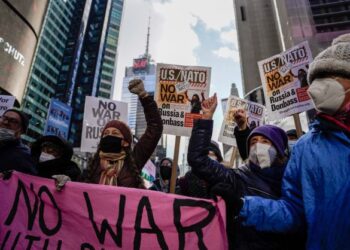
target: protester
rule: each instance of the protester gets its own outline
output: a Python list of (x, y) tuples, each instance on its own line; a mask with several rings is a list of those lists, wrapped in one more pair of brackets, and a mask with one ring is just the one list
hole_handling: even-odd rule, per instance
[(249, 162), (248, 164), (237, 169), (227, 169), (220, 163), (209, 158), (207, 154), (213, 127), (213, 122), (212, 118), (217, 105), (217, 99), (215, 95), (202, 103), (203, 118), (195, 121), (190, 140), (188, 152), (188, 162), (192, 168), (193, 172), (201, 178), (205, 179), (209, 184), (213, 186), (212, 191), (224, 197), (227, 201), (228, 236), (230, 240), (230, 247), (233, 249), (300, 249), (300, 244), (304, 243), (297, 240), (297, 235), (289, 235), (261, 233), (251, 228), (242, 226), (239, 220), (234, 220), (231, 200), (231, 196), (237, 197), (233, 204), (241, 202), (239, 197), (246, 195), (255, 195), (267, 198), (278, 199), (281, 193), (281, 182), (288, 157), (286, 154), (287, 145), (287, 136), (283, 130), (275, 126), (269, 125), (261, 126), (252, 131), (248, 138), (247, 143)]
[(137, 94), (144, 109), (147, 127), (145, 132), (133, 148), (132, 145), (132, 134), (129, 127), (123, 122), (115, 120), (108, 122), (105, 126), (102, 132), (102, 136), (96, 153), (88, 169), (89, 175), (86, 181), (92, 183), (98, 183), (108, 185), (141, 188), (145, 188), (140, 174), (143, 167), (151, 156), (157, 145), (162, 134), (163, 128), (162, 121), (156, 103), (153, 99), (145, 90), (142, 80), (136, 79), (129, 82), (129, 89), (131, 93)]
[(202, 98), (202, 102), (200, 99), (199, 95), (197, 94), (193, 94), (191, 99), (188, 98), (188, 94), (186, 90), (185, 92), (185, 96), (187, 100), (191, 103), (191, 113), (198, 114), (200, 113), (201, 109), (201, 104), (205, 99), (203, 91), (201, 94)]
[(56, 175), (63, 175), (68, 176), (71, 181), (76, 181), (81, 173), (80, 169), (75, 162), (71, 161), (73, 154), (73, 149), (71, 145), (66, 141), (64, 139), (54, 135), (50, 135), (42, 137), (32, 144), (31, 150), (31, 154), (35, 161), (37, 162), (38, 176), (46, 178), (52, 178)]
[(0, 119), (0, 172), (11, 170), (19, 171), (25, 173), (33, 174), (37, 174), (37, 171), (34, 165), (34, 163), (31, 157), (29, 148), (25, 145), (23, 143), (21, 139), (21, 135), (26, 133), (29, 122), (30, 116), (23, 112), (16, 109), (8, 109), (3, 114)]
[(153, 181), (153, 185), (149, 188), (151, 190), (158, 191), (166, 193), (169, 193), (170, 191), (170, 182), (172, 174), (172, 168), (173, 160), (169, 158), (163, 158), (159, 163), (159, 165), (160, 177)]
[(310, 65), (307, 82), (311, 83), (308, 92), (314, 103), (315, 107), (318, 111), (316, 122), (311, 126), (311, 130), (298, 141), (293, 149), (292, 155), (284, 175), (282, 197), (278, 200), (273, 200), (256, 197), (245, 197), (243, 206), (240, 212), (240, 216), (246, 226), (252, 226), (261, 231), (286, 232), (300, 230), (306, 227), (308, 232), (307, 249), (349, 249), (350, 221), (346, 212), (350, 211), (349, 195), (348, 191), (350, 171), (350, 43), (350, 34), (346, 34), (335, 39), (330, 47), (321, 52)]
[[(203, 179), (199, 178), (196, 174), (194, 174), (192, 170), (189, 170), (184, 176), (179, 179), (178, 183), (178, 187), (176, 193), (179, 194), (192, 197), (201, 198), (210, 198), (211, 196), (209, 183)], [(219, 162), (223, 162), (223, 158), (220, 151), (219, 147), (216, 142), (212, 141), (211, 141), (208, 148), (208, 157), (214, 160)]]
[(234, 121), (237, 125), (234, 129), (234, 133), (239, 153), (243, 161), (244, 161), (248, 158), (247, 147), (246, 148), (247, 139), (252, 129), (249, 128), (248, 123), (247, 115), (245, 110), (243, 109), (237, 109), (234, 114)]

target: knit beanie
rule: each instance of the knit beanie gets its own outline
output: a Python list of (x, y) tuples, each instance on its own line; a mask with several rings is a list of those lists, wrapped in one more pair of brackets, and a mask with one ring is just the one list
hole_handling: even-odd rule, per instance
[(20, 116), (21, 120), (21, 124), (23, 133), (26, 133), (29, 123), (30, 118), (31, 120), (31, 115), (28, 114), (24, 112), (17, 109), (9, 109), (4, 112), (5, 115), (8, 112), (14, 112), (18, 114)]
[(250, 134), (247, 141), (248, 154), (249, 154), (250, 146), (250, 141), (253, 136), (257, 135), (261, 135), (265, 137), (271, 141), (273, 145), (276, 149), (279, 154), (279, 155), (284, 156), (286, 150), (288, 146), (288, 138), (286, 132), (282, 129), (276, 126), (272, 125), (264, 125), (254, 129)]
[(331, 75), (342, 76), (350, 79), (350, 33), (339, 36), (334, 39), (331, 46), (326, 49), (319, 54), (310, 65), (308, 72), (308, 81), (310, 85), (314, 79)]
[(112, 127), (117, 129), (121, 132), (123, 136), (125, 141), (129, 143), (130, 146), (132, 143), (132, 135), (130, 130), (128, 126), (123, 122), (116, 120), (111, 120), (113, 121), (109, 121), (105, 126), (102, 132), (102, 135), (106, 129)]
[(223, 156), (222, 158), (221, 152), (219, 148), (219, 146), (215, 141), (211, 141), (209, 145), (209, 151), (213, 151), (217, 158), (218, 162), (222, 162), (223, 160)]

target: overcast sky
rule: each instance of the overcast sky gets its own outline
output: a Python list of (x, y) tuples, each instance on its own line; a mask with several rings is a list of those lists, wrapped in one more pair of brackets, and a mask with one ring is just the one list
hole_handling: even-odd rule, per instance
[[(210, 94), (217, 92), (219, 99), (228, 97), (231, 83), (235, 82), (242, 96), (241, 80), (236, 32), (234, 22), (234, 9), (232, 0), (126, 0), (124, 4), (124, 8), (118, 48), (118, 63), (114, 99), (120, 100), (121, 95), (122, 81), (126, 67), (132, 65), (132, 60), (145, 53), (148, 18), (151, 17), (150, 47), (149, 52), (156, 63), (162, 63), (186, 65), (207, 66), (212, 67)], [(220, 103), (215, 116), (215, 123), (213, 139), (217, 140), (219, 131), (223, 117)], [(172, 157), (172, 147), (169, 145), (168, 156)], [(169, 140), (172, 145), (172, 139)]]

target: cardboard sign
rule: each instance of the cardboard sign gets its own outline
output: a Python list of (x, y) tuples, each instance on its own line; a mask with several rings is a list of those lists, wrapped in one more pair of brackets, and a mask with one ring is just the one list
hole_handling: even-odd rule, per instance
[(198, 119), (202, 117), (201, 106), (202, 101), (209, 97), (209, 90), (211, 69), (207, 67), (186, 66), (163, 64), (157, 64), (157, 78), (155, 98), (162, 118), (164, 128), (162, 133), (180, 136), (190, 136), (192, 129), (194, 119)]
[(230, 96), (227, 102), (225, 109), (225, 113), (224, 118), (218, 140), (223, 143), (232, 146), (236, 146), (236, 142), (234, 134), (234, 131), (237, 125), (234, 119), (235, 114), (238, 110), (242, 109), (246, 114), (248, 122), (248, 127), (252, 129), (259, 126), (263, 124), (263, 120), (265, 115), (265, 107), (257, 103), (253, 102), (234, 96)]
[(8, 95), (0, 95), (0, 116), (2, 116), (5, 111), (12, 108), (14, 106), (15, 98), (14, 96)]
[(55, 135), (61, 137), (65, 139), (68, 139), (68, 135), (71, 116), (72, 112), (72, 108), (66, 104), (61, 102), (60, 101), (55, 99), (51, 99), (50, 105), (47, 116), (46, 124), (44, 132), (44, 135)]
[(306, 91), (308, 87), (307, 76), (308, 65), (312, 62), (312, 54), (307, 41), (306, 41), (286, 51), (264, 60), (258, 62), (259, 69), (265, 97), (268, 120), (275, 120), (284, 118), (294, 114), (302, 112), (313, 108), (313, 104)]
[(127, 125), (128, 117), (128, 107), (127, 103), (101, 98), (87, 96), (85, 102), (84, 115), (81, 144), (81, 152), (96, 152), (98, 144), (100, 140), (102, 131), (104, 127), (109, 121), (114, 120), (119, 120), (125, 122)]
[(107, 186), (103, 185), (68, 182), (61, 192), (55, 189), (54, 180), (27, 175), (15, 171), (9, 180), (0, 180), (0, 249), (82, 249), (86, 250), (115, 249), (227, 249), (227, 240), (225, 228), (225, 204), (221, 198), (216, 203), (214, 200), (194, 199), (182, 196), (165, 194), (160, 192), (145, 190)]

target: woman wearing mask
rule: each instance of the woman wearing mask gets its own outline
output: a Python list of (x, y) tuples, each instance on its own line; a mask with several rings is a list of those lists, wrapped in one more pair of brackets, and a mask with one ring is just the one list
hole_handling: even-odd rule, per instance
[[(160, 177), (153, 181), (153, 185), (149, 188), (151, 190), (158, 191), (166, 193), (169, 193), (170, 191), (170, 183), (172, 171), (172, 166), (173, 162), (172, 159), (168, 158), (164, 158), (160, 161), (159, 165)], [(178, 171), (176, 172), (179, 172), (179, 168), (177, 169)]]
[(97, 183), (107, 185), (140, 188), (145, 188), (140, 174), (143, 167), (151, 156), (157, 145), (163, 131), (162, 121), (158, 111), (157, 105), (153, 99), (144, 89), (143, 81), (136, 79), (129, 82), (129, 89), (131, 93), (137, 94), (144, 109), (145, 117), (147, 124), (145, 132), (136, 144), (132, 148), (132, 135), (129, 127), (123, 122), (115, 120), (108, 122), (103, 129), (101, 139), (96, 153), (88, 169), (88, 177), (86, 181), (90, 183)]
[(38, 176), (46, 178), (53, 178), (57, 180), (56, 184), (58, 189), (62, 188), (65, 183), (70, 180), (75, 181), (77, 180), (81, 173), (79, 167), (71, 159), (73, 152), (72, 146), (68, 142), (61, 138), (57, 136), (51, 135), (41, 137), (41, 138), (34, 142), (31, 148), (31, 154), (35, 162), (37, 162)]
[(194, 173), (208, 182), (213, 187), (212, 192), (219, 194), (227, 201), (228, 238), (230, 239), (230, 248), (235, 249), (303, 249), (303, 241), (296, 239), (297, 235), (291, 235), (267, 233), (262, 233), (247, 227), (243, 227), (239, 221), (233, 218), (232, 203), (242, 202), (237, 200), (232, 201), (230, 198), (252, 195), (274, 199), (278, 199), (281, 194), (281, 183), (285, 167), (288, 160), (287, 150), (288, 144), (287, 134), (281, 129), (272, 125), (265, 125), (254, 129), (249, 136), (247, 141), (248, 157), (248, 164), (237, 169), (227, 169), (220, 163), (209, 158), (208, 153), (213, 126), (213, 122), (212, 118), (217, 105), (217, 100), (215, 95), (202, 103), (203, 115), (203, 119), (195, 121), (189, 145), (188, 156), (188, 162), (191, 166)]

